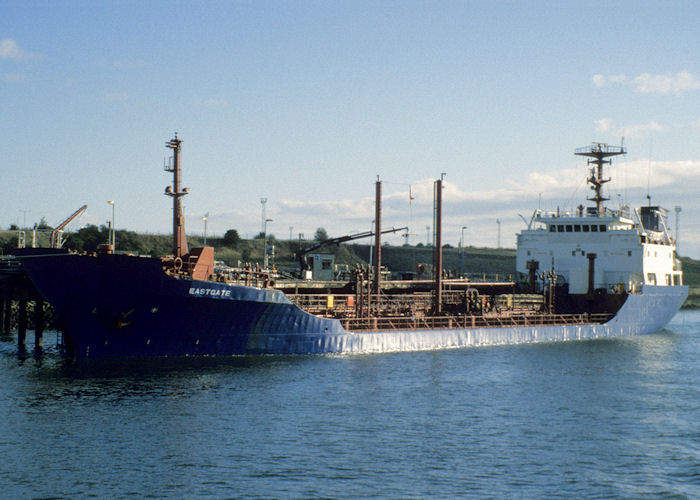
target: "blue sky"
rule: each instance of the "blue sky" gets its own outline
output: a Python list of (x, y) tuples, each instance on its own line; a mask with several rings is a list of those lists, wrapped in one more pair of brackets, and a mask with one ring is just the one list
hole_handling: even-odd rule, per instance
[[(166, 143), (176, 130), (183, 141), (184, 182), (192, 191), (184, 200), (188, 234), (203, 233), (202, 215), (209, 212), (208, 233), (221, 234), (231, 227), (250, 237), (261, 230), (261, 197), (266, 197), (270, 232), (283, 239), (301, 232), (309, 237), (321, 225), (333, 236), (371, 228), (375, 176), (385, 181), (384, 226), (412, 226), (411, 242), (426, 241), (426, 226), (431, 223), (432, 180), (445, 173), (445, 241), (456, 245), (463, 225), (468, 245), (496, 246), (498, 218), (502, 221), (502, 246), (515, 247), (515, 234), (535, 208), (569, 210), (587, 197), (585, 161), (573, 156), (574, 149), (598, 141), (625, 145), (630, 154), (613, 165), (610, 204), (644, 204), (648, 185), (654, 204), (681, 208), (680, 254), (700, 258), (700, 57), (699, 3), (693, 2), (320, 2), (38, 2), (0, 1), (0, 170), (1, 174), (0, 227), (27, 220), (28, 226), (42, 217), (54, 225), (85, 203), (90, 207), (77, 224), (102, 224), (112, 216), (107, 200), (116, 200), (116, 227), (165, 234), (171, 228), (171, 200), (161, 193), (171, 179), (162, 169)], [(409, 206), (408, 184), (415, 198)]]

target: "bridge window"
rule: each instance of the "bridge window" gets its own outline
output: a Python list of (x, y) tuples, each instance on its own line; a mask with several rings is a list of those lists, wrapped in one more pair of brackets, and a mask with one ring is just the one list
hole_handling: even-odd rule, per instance
[(598, 226), (596, 225), (591, 225), (591, 232), (597, 232), (598, 230)]
[(578, 225), (574, 225), (574, 232), (581, 232), (581, 226), (577, 224)]
[(571, 225), (566, 225), (566, 232), (572, 232), (573, 230), (573, 226)]
[(549, 231), (551, 232), (555, 232), (556, 230), (556, 226), (554, 225), (550, 225), (549, 227)]
[(589, 232), (590, 228), (590, 226), (588, 225), (582, 225), (582, 228), (583, 232)]
[(600, 224), (599, 227), (600, 232), (606, 232), (606, 230), (607, 228), (605, 224)]
[(562, 225), (558, 225), (557, 228), (557, 232), (564, 232), (564, 226)]

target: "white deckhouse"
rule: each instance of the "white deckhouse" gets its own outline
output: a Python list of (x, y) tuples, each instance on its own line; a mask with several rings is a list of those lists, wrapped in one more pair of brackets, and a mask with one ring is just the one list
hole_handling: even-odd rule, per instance
[(609, 157), (625, 154), (624, 148), (595, 142), (593, 145), (575, 150), (575, 155), (590, 157), (588, 164), (592, 166), (588, 182), (596, 194), (588, 200), (595, 202), (595, 206), (585, 207), (579, 206), (576, 213), (547, 213), (537, 210), (527, 230), (517, 235), (516, 271), (532, 275), (532, 270), (557, 275), (558, 284), (568, 284), (570, 294), (591, 293), (598, 288), (610, 291), (635, 293), (641, 291), (642, 285), (682, 285), (682, 274), (680, 262), (675, 256), (675, 243), (666, 224), (667, 210), (657, 206), (643, 206), (631, 212), (626, 206), (616, 211), (603, 207), (602, 185), (611, 179), (603, 179), (603, 165), (612, 163)]

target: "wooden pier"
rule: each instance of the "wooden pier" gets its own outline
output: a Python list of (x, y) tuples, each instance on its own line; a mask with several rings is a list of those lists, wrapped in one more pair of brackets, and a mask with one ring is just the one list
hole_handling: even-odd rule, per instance
[(43, 333), (47, 323), (46, 314), (47, 307), (43, 298), (21, 267), (18, 259), (13, 256), (0, 256), (0, 334), (6, 337), (12, 335), (16, 328), (18, 348), (19, 352), (26, 352), (27, 347), (26, 343), (27, 331), (29, 327), (33, 327), (34, 333), (34, 353), (39, 355), (43, 350)]

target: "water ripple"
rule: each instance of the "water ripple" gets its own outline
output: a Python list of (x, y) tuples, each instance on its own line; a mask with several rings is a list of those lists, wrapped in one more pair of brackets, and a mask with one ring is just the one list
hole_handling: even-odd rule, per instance
[(700, 496), (700, 388), (700, 313), (683, 313), (663, 332), (634, 338), (428, 352), (346, 356), (277, 356), (140, 360), (128, 359), (67, 363), (51, 348), (43, 357), (19, 356), (10, 339), (0, 340), (0, 484), (8, 497), (133, 497), (144, 498), (237, 497), (399, 497), (420, 498), (489, 497), (644, 498)]

